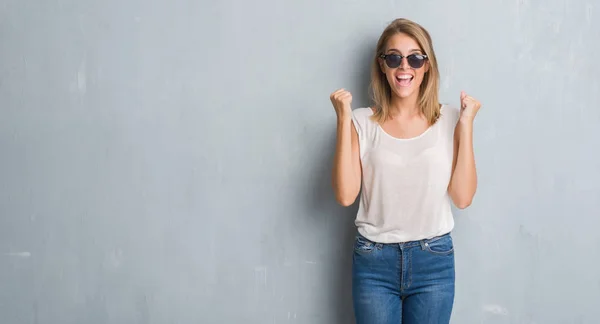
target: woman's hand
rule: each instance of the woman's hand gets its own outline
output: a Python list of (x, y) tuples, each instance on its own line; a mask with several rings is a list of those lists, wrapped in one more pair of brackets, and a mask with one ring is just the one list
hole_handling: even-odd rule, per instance
[(352, 100), (352, 96), (350, 92), (344, 89), (340, 89), (330, 94), (330, 99), (335, 109), (338, 119), (350, 118), (352, 113), (351, 104)]
[(474, 119), (481, 106), (480, 102), (474, 98), (468, 95), (462, 90), (460, 98), (461, 103), (461, 107), (460, 122), (473, 122)]

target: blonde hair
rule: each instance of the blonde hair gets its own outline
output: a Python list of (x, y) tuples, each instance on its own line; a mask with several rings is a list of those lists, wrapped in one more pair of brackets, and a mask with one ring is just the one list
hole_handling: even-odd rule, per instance
[(392, 90), (386, 78), (386, 76), (381, 70), (379, 59), (379, 55), (384, 53), (389, 39), (393, 36), (399, 33), (403, 33), (414, 39), (419, 45), (428, 58), (429, 69), (425, 74), (419, 89), (418, 105), (431, 126), (434, 124), (440, 116), (440, 106), (438, 98), (439, 84), (439, 72), (431, 38), (427, 30), (420, 25), (407, 19), (399, 18), (390, 23), (385, 29), (379, 39), (377, 45), (375, 55), (371, 68), (371, 81), (370, 90), (372, 99), (374, 103), (375, 112), (372, 118), (380, 123), (390, 118), (390, 110), (392, 94)]

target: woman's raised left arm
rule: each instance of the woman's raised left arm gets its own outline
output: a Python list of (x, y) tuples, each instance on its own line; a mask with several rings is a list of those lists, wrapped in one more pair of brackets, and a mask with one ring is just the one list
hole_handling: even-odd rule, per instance
[(454, 153), (451, 178), (448, 189), (449, 194), (453, 202), (458, 208), (463, 209), (470, 206), (477, 188), (477, 175), (473, 144), (473, 121), (481, 105), (479, 101), (461, 91), (461, 110), (459, 119), (454, 132)]

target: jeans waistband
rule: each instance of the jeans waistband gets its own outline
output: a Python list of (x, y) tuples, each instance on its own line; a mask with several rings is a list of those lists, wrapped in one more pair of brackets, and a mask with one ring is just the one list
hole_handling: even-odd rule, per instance
[(371, 243), (383, 246), (390, 245), (399, 246), (397, 245), (407, 248), (417, 246), (423, 246), (424, 244), (434, 242), (441, 239), (451, 236), (451, 233), (448, 233), (437, 236), (431, 238), (418, 240), (414, 241), (399, 242), (395, 243), (383, 243), (372, 241), (365, 237), (357, 231), (357, 236)]

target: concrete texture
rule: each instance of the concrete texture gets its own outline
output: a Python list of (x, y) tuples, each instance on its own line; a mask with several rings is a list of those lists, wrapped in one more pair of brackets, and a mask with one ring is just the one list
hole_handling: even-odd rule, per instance
[(600, 4), (592, 1), (561, 0), (467, 1), (281, 1), (269, 0), (79, 1), (1, 0), (0, 13), (0, 322), (10, 324), (217, 323), (266, 323), (351, 324), (350, 270), (355, 206), (346, 209), (335, 205), (329, 182), (336, 118), (327, 96), (341, 86), (353, 91), (355, 107), (367, 105), (368, 65), (377, 37), (388, 22), (399, 16), (419, 21), (432, 33), (442, 72), (441, 97), (445, 103), (458, 104), (461, 89), (484, 102), (475, 125), (475, 146), (481, 185), (471, 208), (456, 212), (457, 295), (453, 323), (597, 323), (600, 316), (600, 150), (600, 61)]

